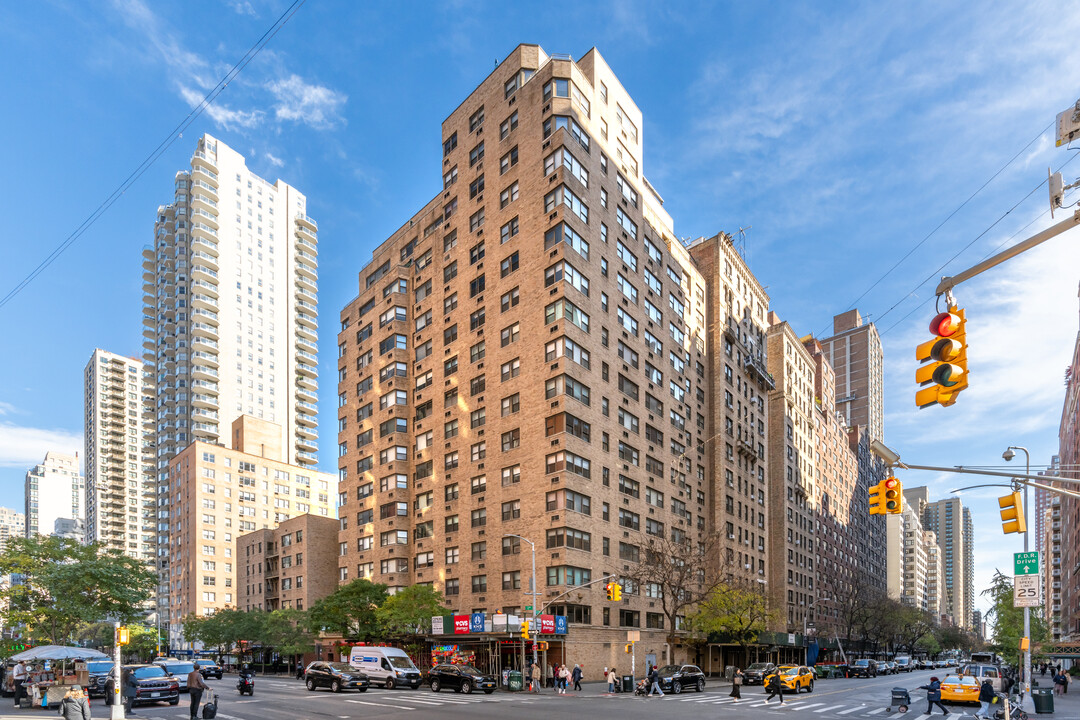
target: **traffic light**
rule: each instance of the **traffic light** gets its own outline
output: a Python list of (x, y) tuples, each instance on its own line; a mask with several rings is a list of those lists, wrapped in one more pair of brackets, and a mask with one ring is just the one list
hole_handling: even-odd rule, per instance
[(1014, 533), (1026, 533), (1026, 523), (1021, 492), (1014, 492), (1010, 494), (999, 498), (1000, 514), (1003, 525), (1003, 531), (1005, 534)]
[(523, 620), (521, 623), (520, 633), (522, 638), (528, 638), (530, 633), (530, 620)]
[(947, 407), (955, 403), (957, 395), (968, 386), (967, 355), (965, 321), (965, 311), (951, 305), (948, 312), (940, 313), (931, 321), (929, 329), (934, 338), (917, 346), (916, 359), (923, 365), (916, 370), (916, 380), (922, 388), (916, 392), (916, 406), (921, 409), (937, 403)]
[(124, 645), (129, 644), (129, 631), (127, 627), (121, 626), (116, 628), (115, 641), (117, 645)]
[(885, 514), (884, 505), (883, 487), (884, 481), (882, 481), (869, 488), (869, 515)]
[(884, 513), (893, 514), (897, 514), (901, 513), (903, 508), (902, 493), (902, 483), (898, 478), (890, 476), (880, 484), (880, 490), (883, 494), (884, 498)]
[(548, 641), (540, 641), (536, 643), (536, 649), (541, 652), (549, 650), (549, 645)]
[(618, 583), (612, 582), (606, 583), (606, 595), (608, 600), (613, 601), (620, 601), (622, 589)]
[(634, 643), (626, 643), (625, 648), (625, 653), (629, 654), (632, 652), (633, 644)]
[(606, 592), (606, 596), (609, 601), (614, 601), (614, 583), (608, 582), (605, 587)]

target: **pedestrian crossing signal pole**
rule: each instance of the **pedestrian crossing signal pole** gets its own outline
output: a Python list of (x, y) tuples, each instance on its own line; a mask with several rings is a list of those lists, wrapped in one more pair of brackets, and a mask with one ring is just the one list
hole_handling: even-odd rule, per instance
[(114, 622), (114, 681), (112, 703), (110, 716), (111, 720), (125, 720), (125, 716), (124, 707), (122, 702), (123, 682), (121, 656), (121, 633), (122, 629), (119, 622)]

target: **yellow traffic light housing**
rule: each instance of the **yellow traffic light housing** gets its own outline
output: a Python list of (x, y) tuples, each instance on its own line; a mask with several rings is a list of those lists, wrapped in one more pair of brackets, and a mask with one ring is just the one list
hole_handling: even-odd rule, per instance
[(130, 641), (129, 628), (122, 626), (116, 628), (115, 641), (117, 645), (124, 645), (129, 644)]
[(948, 312), (940, 313), (931, 321), (929, 329), (934, 338), (917, 346), (916, 359), (922, 364), (916, 371), (916, 380), (922, 388), (916, 392), (916, 404), (919, 409), (935, 404), (946, 406), (954, 404), (959, 393), (968, 387), (968, 378), (965, 311), (951, 305)]
[(629, 654), (632, 652), (633, 644), (634, 643), (626, 643), (625, 648), (625, 653)]
[(999, 498), (1000, 514), (1003, 525), (1004, 534), (1017, 533), (1026, 533), (1026, 522), (1023, 505), (1022, 493), (1017, 491)]
[(523, 638), (528, 638), (530, 634), (530, 624), (531, 624), (529, 620), (524, 620), (521, 622), (520, 635)]
[(612, 582), (606, 585), (607, 596), (608, 600), (617, 602), (621, 600), (622, 587), (618, 583)]
[(610, 582), (605, 585), (606, 598), (610, 601), (614, 600), (614, 592), (613, 588), (615, 584)]
[(883, 495), (884, 513), (891, 514), (897, 514), (901, 513), (903, 509), (902, 490), (902, 483), (898, 478), (890, 476), (879, 485), (879, 492)]
[(885, 514), (883, 488), (884, 480), (869, 488), (869, 515)]
[(1020, 652), (1027, 652), (1030, 648), (1030, 638), (1025, 636), (1020, 639), (1019, 648)]

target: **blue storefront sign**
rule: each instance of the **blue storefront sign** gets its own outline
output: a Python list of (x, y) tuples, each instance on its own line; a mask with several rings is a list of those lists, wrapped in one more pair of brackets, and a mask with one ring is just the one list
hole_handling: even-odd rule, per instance
[(470, 633), (483, 633), (485, 630), (485, 613), (472, 613), (470, 617)]
[(567, 634), (567, 617), (558, 615), (555, 618), (555, 634)]

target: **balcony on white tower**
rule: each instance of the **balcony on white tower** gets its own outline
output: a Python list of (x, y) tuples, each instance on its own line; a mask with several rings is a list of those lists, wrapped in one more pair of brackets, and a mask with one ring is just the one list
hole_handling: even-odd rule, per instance
[(193, 293), (191, 296), (191, 306), (197, 308), (201, 308), (215, 312), (219, 310), (217, 299), (201, 293)]
[(196, 279), (191, 282), (193, 292), (200, 292), (209, 295), (214, 298), (219, 298), (219, 290), (217, 282), (209, 282), (205, 280)]
[(203, 151), (196, 151), (192, 157), (192, 167), (193, 171), (205, 172), (216, 181), (217, 177), (217, 166), (214, 160)]
[(297, 300), (297, 304), (306, 308), (316, 309), (317, 307), (318, 298), (315, 292), (307, 290), (303, 287), (298, 286), (296, 289), (298, 295)]
[(207, 366), (197, 364), (193, 366), (191, 373), (193, 378), (203, 380), (217, 380), (219, 374), (216, 370)]
[(318, 377), (317, 358), (310, 353), (298, 349), (296, 352), (297, 360), (297, 370), (301, 375), (305, 375), (309, 377)]
[(206, 438), (216, 439), (219, 435), (217, 423), (201, 422), (191, 422), (192, 435), (201, 439)]
[(295, 218), (299, 227), (307, 228), (314, 232), (318, 232), (318, 223), (312, 218), (304, 214), (298, 213)]
[(296, 446), (299, 450), (309, 452), (318, 452), (318, 445), (316, 440), (304, 437), (299, 437), (296, 442)]
[(212, 255), (201, 250), (193, 249), (191, 253), (193, 273), (198, 273), (203, 266), (211, 271), (210, 277), (216, 278), (218, 269), (220, 269), (216, 255)]
[(218, 321), (217, 313), (209, 310), (194, 308), (191, 313), (193, 319), (209, 325), (218, 326), (219, 322)]
[[(312, 329), (312, 331), (316, 330), (318, 326), (318, 321), (316, 315), (317, 311), (309, 313), (298, 310), (296, 316), (297, 321), (300, 325), (308, 327)], [(307, 304), (298, 301), (298, 306)]]
[(297, 324), (296, 331), (297, 336), (314, 343), (318, 341), (318, 335), (316, 328), (310, 327), (306, 324)]
[(211, 198), (208, 194), (196, 191), (193, 191), (191, 198), (191, 206), (195, 212), (205, 211), (206, 212), (216, 212), (218, 204), (215, 197)]
[(307, 279), (313, 282), (317, 280), (318, 276), (316, 268), (305, 261), (297, 259), (296, 266), (298, 275)]
[(196, 228), (200, 226), (216, 239), (217, 235), (217, 231), (220, 227), (216, 212), (212, 212), (208, 210), (200, 208), (193, 208), (188, 215), (192, 218), (192, 227)]
[(297, 461), (301, 463), (308, 464), (317, 464), (317, 458), (315, 454), (308, 452), (298, 451), (296, 454)]
[(312, 377), (299, 376), (295, 379), (298, 386), (299, 387), (307, 388), (313, 391), (317, 391), (318, 387), (317, 379)]
[(218, 338), (218, 331), (216, 326), (201, 322), (191, 322), (191, 331), (193, 338), (204, 337), (216, 341)]
[(317, 438), (317, 429), (318, 425), (317, 418), (307, 415), (297, 414), (296, 418), (298, 425), (295, 431), (300, 435), (314, 439)]
[(306, 291), (314, 297), (318, 290), (317, 282), (303, 274), (298, 273), (296, 279), (296, 283), (298, 291)]
[(303, 350), (314, 353), (317, 353), (318, 349), (315, 342), (309, 340), (299, 335), (299, 332), (295, 341), (298, 347)]

